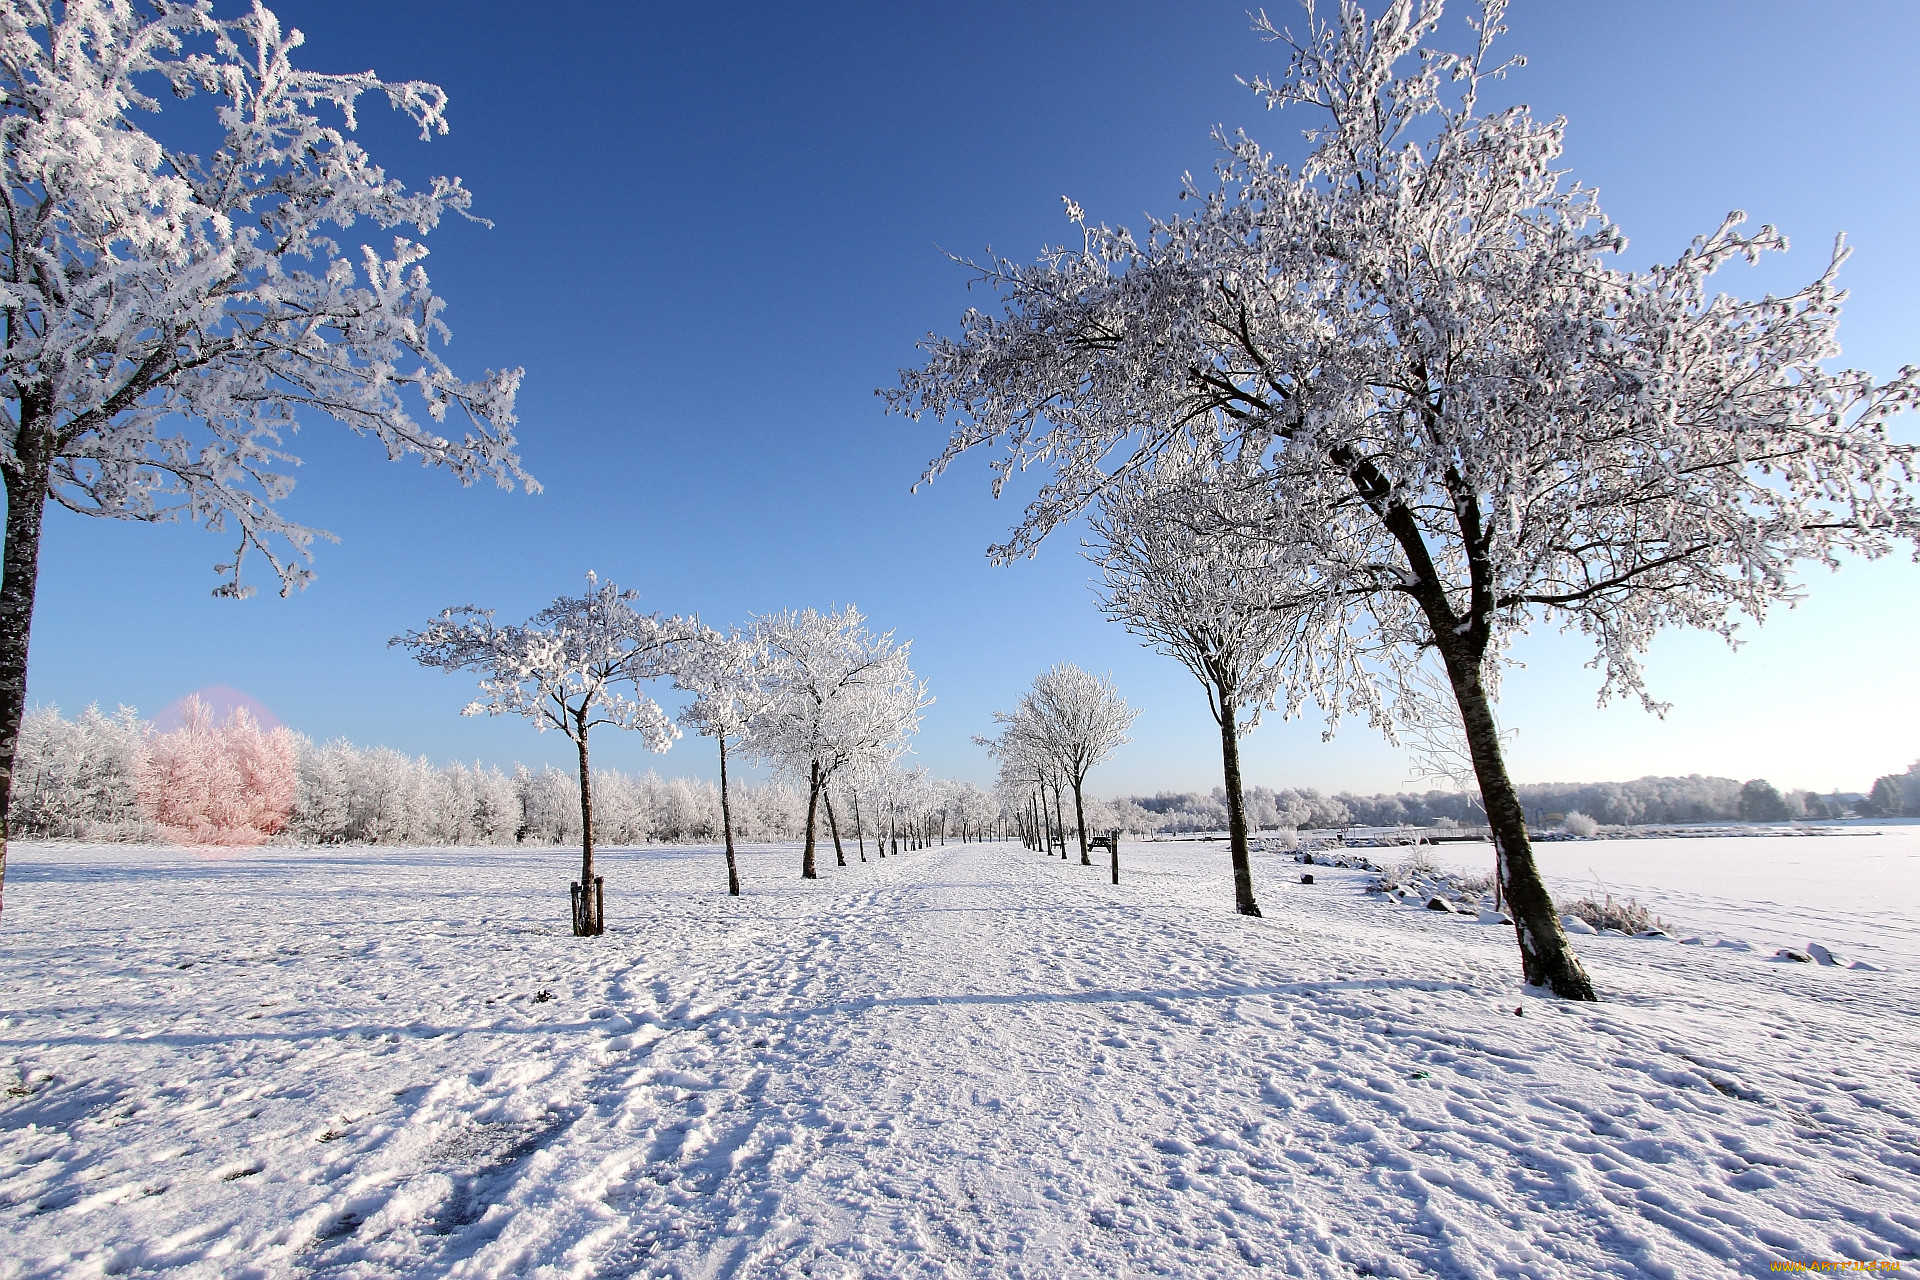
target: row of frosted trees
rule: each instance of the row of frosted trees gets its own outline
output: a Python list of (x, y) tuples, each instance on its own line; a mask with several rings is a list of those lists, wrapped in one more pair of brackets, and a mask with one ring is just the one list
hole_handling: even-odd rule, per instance
[[(384, 747), (363, 748), (341, 739), (320, 744), (284, 729), (262, 730), (242, 708), (221, 724), (191, 702), (181, 728), (160, 734), (127, 707), (111, 717), (92, 707), (69, 720), (52, 707), (36, 708), (23, 721), (8, 823), (16, 835), (31, 838), (166, 842), (244, 846), (262, 843), (412, 845), (553, 845), (579, 842), (581, 814), (577, 778), (569, 771), (515, 767), (510, 771), (459, 761), (443, 766)], [(595, 839), (609, 845), (718, 839), (721, 823), (718, 787), (704, 780), (595, 770)], [(792, 785), (773, 779), (732, 790), (735, 833), (749, 841), (793, 840), (804, 828), (805, 797)]]
[[(53, 707), (36, 708), (24, 719), (9, 821), (14, 832), (28, 838), (246, 846), (263, 843), (440, 846), (567, 845), (582, 839), (578, 777), (560, 769), (499, 768), (456, 762), (443, 766), (384, 747), (362, 748), (342, 739), (319, 744), (285, 729), (264, 730), (241, 708), (217, 723), (208, 708), (190, 699), (181, 727), (161, 734), (128, 707), (109, 717), (92, 706), (70, 720)], [(1009, 830), (998, 800), (975, 784), (931, 777), (924, 769), (896, 770), (842, 783), (823, 796), (848, 816), (847, 825), (828, 824), (857, 858), (875, 841), (885, 850), (988, 837)], [(596, 845), (716, 841), (724, 834), (720, 787), (707, 780), (595, 769), (591, 782)], [(755, 783), (730, 782), (727, 807), (735, 839), (761, 843), (797, 840), (805, 834), (807, 794), (775, 776)]]
[[(792, 610), (760, 616), (722, 633), (692, 617), (640, 612), (636, 593), (588, 574), (584, 593), (560, 597), (523, 624), (499, 624), (492, 611), (469, 606), (446, 609), (423, 629), (393, 639), (425, 666), (477, 674), (481, 692), (464, 714), (515, 714), (566, 736), (576, 748), (582, 858), (579, 879), (571, 885), (573, 928), (578, 937), (605, 932), (604, 881), (595, 871), (596, 801), (590, 751), (593, 728), (635, 731), (652, 751), (665, 752), (687, 727), (714, 740), (718, 749), (720, 818), (730, 894), (740, 894), (729, 769), (744, 760), (770, 767), (806, 795), (800, 875), (817, 879), (821, 818), (833, 836), (837, 865), (847, 865), (836, 794), (849, 811), (856, 848), (863, 859), (868, 828), (893, 849), (925, 839), (917, 777), (898, 768), (931, 698), (908, 664), (910, 644), (870, 629), (856, 608)], [(645, 689), (665, 680), (692, 696), (676, 722)]]
[[(977, 738), (998, 765), (997, 787), (1027, 847), (1067, 857), (1068, 826), (1063, 791), (1072, 791), (1072, 821), (1082, 865), (1091, 865), (1085, 782), (1090, 771), (1130, 740), (1126, 735), (1138, 713), (1127, 704), (1109, 677), (1097, 677), (1070, 663), (1058, 664), (1035, 678), (1013, 712), (995, 712), (998, 730), (993, 736)], [(1119, 883), (1119, 847), (1110, 830), (1108, 843), (1113, 883)]]

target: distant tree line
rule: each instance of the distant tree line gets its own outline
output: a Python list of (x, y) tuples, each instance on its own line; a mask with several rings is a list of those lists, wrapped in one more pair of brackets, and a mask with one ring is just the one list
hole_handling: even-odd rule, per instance
[[(433, 763), (386, 747), (362, 748), (344, 740), (318, 743), (283, 729), (264, 734), (235, 718), (220, 726), (188, 724), (173, 733), (157, 735), (128, 708), (110, 717), (91, 707), (70, 721), (50, 706), (31, 711), (24, 720), (9, 814), (10, 829), (17, 837), (253, 844), (270, 839), (305, 844), (463, 845), (578, 844), (582, 832), (577, 778), (568, 770)], [(611, 845), (716, 839), (721, 827), (719, 788), (704, 780), (595, 770), (595, 837)], [(732, 813), (736, 835), (752, 841), (793, 840), (805, 829), (806, 794), (792, 785), (773, 781), (733, 788)], [(247, 773), (249, 755), (281, 755), (286, 767), (285, 792), (279, 805), (242, 807), (235, 798), (259, 795)]]
[(1867, 795), (1858, 806), (1860, 813), (1869, 816), (1920, 816), (1920, 761), (1916, 761), (1902, 774), (1883, 775), (1877, 779)]
[[(1531, 819), (1580, 812), (1608, 825), (1653, 825), (1706, 822), (1815, 820), (1853, 816), (1920, 815), (1920, 765), (1905, 774), (1880, 778), (1871, 794), (1779, 790), (1761, 778), (1745, 782), (1696, 774), (1683, 777), (1647, 777), (1625, 782), (1517, 784), (1517, 792)], [(1245, 788), (1246, 818), (1251, 829), (1457, 824), (1478, 826), (1486, 822), (1477, 797), (1467, 792), (1435, 790), (1367, 795), (1342, 792), (1329, 796), (1313, 789), (1274, 789), (1256, 786)], [(1208, 793), (1170, 791), (1109, 801), (1129, 830), (1174, 832), (1226, 830), (1229, 815), (1223, 787)]]
[[(319, 743), (282, 728), (262, 730), (241, 710), (220, 724), (193, 699), (181, 728), (159, 734), (130, 707), (110, 716), (91, 706), (70, 720), (50, 705), (30, 711), (23, 723), (9, 822), (18, 838), (246, 845), (262, 843), (412, 845), (579, 845), (582, 837), (579, 781), (573, 770), (434, 763), (385, 747), (361, 747), (342, 739)], [(854, 818), (834, 830), (859, 857), (882, 837), (909, 848), (954, 839), (979, 839), (1003, 829), (999, 803), (977, 784), (937, 779), (916, 768), (839, 789), (835, 797)], [(595, 769), (592, 775), (594, 836), (603, 845), (720, 841), (725, 828), (720, 787), (707, 780)], [(733, 835), (752, 842), (799, 841), (806, 831), (809, 803), (807, 789), (778, 777), (756, 784), (733, 783), (728, 796)], [(1098, 831), (1122, 825), (1110, 806), (1089, 800), (1087, 813)]]

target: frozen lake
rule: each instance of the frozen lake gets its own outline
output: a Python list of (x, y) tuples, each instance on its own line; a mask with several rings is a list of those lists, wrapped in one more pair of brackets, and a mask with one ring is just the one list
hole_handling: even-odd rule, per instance
[[(1816, 835), (1662, 838), (1541, 843), (1535, 854), (1557, 900), (1583, 896), (1637, 897), (1676, 928), (1677, 933), (1745, 940), (1768, 949), (1817, 941), (1844, 951), (1852, 958), (1880, 964), (1920, 961), (1920, 825), (1896, 825), (1881, 827), (1815, 827)], [(1433, 845), (1433, 860), (1450, 869), (1491, 870), (1493, 853), (1486, 843)], [(1392, 850), (1370, 851), (1376, 862), (1393, 856)]]

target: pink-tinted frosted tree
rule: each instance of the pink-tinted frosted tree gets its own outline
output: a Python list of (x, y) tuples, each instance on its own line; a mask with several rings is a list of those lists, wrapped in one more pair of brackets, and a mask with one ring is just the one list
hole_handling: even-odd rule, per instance
[(297, 777), (297, 745), (294, 736), (282, 727), (265, 732), (244, 708), (236, 708), (225, 722), (216, 724), (210, 707), (197, 697), (189, 699), (181, 728), (149, 739), (137, 769), (137, 789), (143, 814), (173, 838), (184, 843), (244, 846), (261, 843), (286, 825), (293, 807)]

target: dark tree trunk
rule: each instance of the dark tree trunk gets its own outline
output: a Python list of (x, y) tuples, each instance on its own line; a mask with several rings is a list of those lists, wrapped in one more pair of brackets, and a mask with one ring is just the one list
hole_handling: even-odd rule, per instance
[(802, 877), (809, 879), (818, 878), (815, 863), (815, 839), (818, 802), (821, 790), (818, 761), (811, 764), (809, 800), (803, 850)]
[(3, 467), (7, 502), (3, 567), (0, 571), (0, 901), (3, 901), (8, 837), (7, 815), (26, 696), (30, 634), (36, 594), (38, 562), (50, 468), (52, 445), (45, 430), (45, 410), (24, 397), (18, 406), (22, 417), (16, 467)]
[(724, 842), (729, 884), (729, 895), (740, 896), (740, 888), (733, 837), (731, 829), (726, 756), (726, 739), (724, 733), (718, 735), (719, 747), (720, 794), (722, 808)]
[(1262, 915), (1253, 891), (1236, 726), (1236, 707), (1230, 699), (1220, 695), (1217, 704), (1222, 743), (1224, 786), (1227, 799), (1231, 859), (1237, 911), (1243, 915), (1258, 917)]
[(1443, 643), (1440, 647), (1455, 694), (1495, 844), (1498, 882), (1508, 910), (1515, 920), (1525, 983), (1547, 988), (1562, 999), (1596, 1001), (1596, 991), (1571, 946), (1533, 857), (1522, 805), (1505, 766), (1497, 726), (1481, 675), (1481, 663), (1463, 645)]
[(583, 833), (581, 874), (578, 891), (575, 895), (574, 936), (598, 936), (604, 932), (602, 896), (597, 890), (594, 866), (594, 835), (586, 707), (576, 713), (578, 762)]
[(823, 801), (829, 822), (830, 832), (832, 836), (836, 851), (837, 866), (844, 868), (847, 864), (845, 860), (843, 846), (837, 828), (837, 824), (834, 809), (831, 803), (830, 791), (823, 788)]
[(856, 839), (858, 843), (860, 860), (864, 863), (868, 860), (865, 853), (862, 819), (858, 802), (857, 790), (851, 793), (853, 810), (856, 826)]
[(1082, 789), (1084, 780), (1076, 776), (1073, 781), (1078, 841), (1082, 859), (1082, 865), (1091, 866), (1091, 862), (1087, 834), (1085, 826)]
[(1069, 858), (1065, 836), (1061, 789), (1057, 777), (1053, 784), (1055, 830), (1059, 839), (1060, 855), (1063, 861)]

